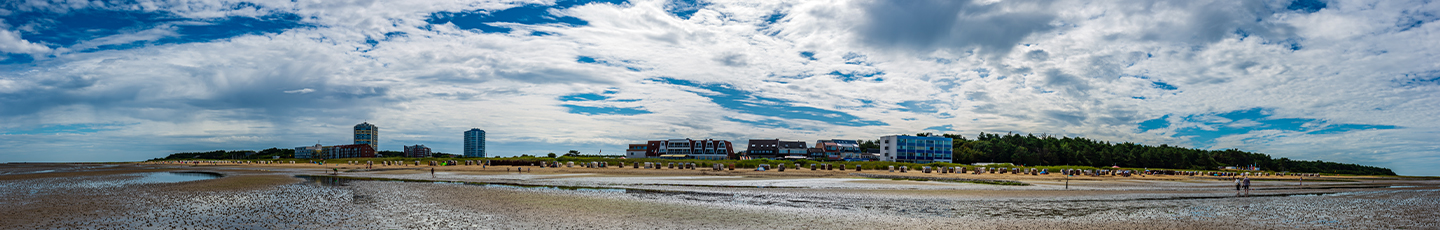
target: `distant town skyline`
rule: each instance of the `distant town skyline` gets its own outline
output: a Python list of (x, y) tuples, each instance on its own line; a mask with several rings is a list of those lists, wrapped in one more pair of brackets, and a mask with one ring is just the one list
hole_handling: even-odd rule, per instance
[(387, 1), (356, 5), (304, 1), (111, 3), (20, 1), (0, 2), (0, 160), (2, 162), (143, 160), (181, 152), (354, 144), (354, 125), (364, 122), (380, 127), (377, 150), (400, 151), (407, 145), (423, 145), (437, 152), (463, 154), (462, 133), (475, 127), (486, 131), (488, 157), (567, 152), (624, 154), (627, 144), (676, 138), (728, 140), (742, 148), (748, 139), (814, 140), (875, 140), (882, 136), (928, 132), (974, 136), (982, 132), (1084, 137), (1103, 141), (1250, 151), (1299, 160), (1317, 160), (1387, 167), (1402, 175), (1440, 175), (1440, 87), (1440, 42), (1440, 2), (1311, 0), (1134, 2), (1100, 1), (742, 1), (640, 0), (514, 1), (464, 0), (456, 1)]

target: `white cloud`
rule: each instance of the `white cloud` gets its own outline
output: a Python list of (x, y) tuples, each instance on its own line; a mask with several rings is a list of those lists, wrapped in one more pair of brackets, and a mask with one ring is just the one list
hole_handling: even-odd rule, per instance
[(66, 48), (66, 50), (83, 51), (107, 45), (121, 45), (144, 41), (152, 41), (169, 37), (176, 37), (180, 35), (176, 31), (175, 23), (165, 23), (157, 26), (153, 28), (131, 33), (125, 33), (112, 35), (93, 39), (76, 44)]
[(49, 52), (51, 49), (46, 46), (28, 41), (22, 38), (19, 32), (7, 30), (2, 26), (0, 26), (0, 52), (9, 53), (38, 54)]

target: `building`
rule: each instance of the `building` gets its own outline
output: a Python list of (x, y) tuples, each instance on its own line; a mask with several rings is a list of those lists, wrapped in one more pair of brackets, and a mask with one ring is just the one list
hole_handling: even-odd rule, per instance
[(736, 158), (731, 141), (709, 139), (703, 140), (681, 139), (668, 139), (670, 140), (650, 141), (643, 145), (645, 149), (633, 149), (640, 144), (633, 144), (631, 148), (627, 149), (627, 157), (641, 158), (638, 153), (644, 151), (644, 158), (685, 159), (708, 159), (713, 160), (734, 159)]
[(354, 125), (354, 144), (362, 144), (369, 145), (372, 150), (373, 151), (378, 149), (378, 128), (372, 124), (368, 124), (368, 122), (363, 122), (365, 123)]
[(477, 128), (473, 128), (465, 132), (464, 133), (464, 146), (463, 155), (466, 157), (486, 157), (486, 151), (485, 144), (486, 132)]
[(356, 144), (348, 145), (326, 146), (318, 144), (312, 146), (295, 147), (295, 158), (300, 159), (325, 159), (348, 158), (371, 158), (376, 157), (376, 151), (367, 144)]
[(788, 159), (806, 159), (808, 155), (808, 147), (804, 141), (779, 141), (778, 151), (777, 158)]
[(323, 153), (324, 146), (317, 144), (313, 146), (307, 146), (295, 147), (294, 158), (301, 159), (308, 159), (321, 157)]
[(404, 146), (404, 150), (403, 157), (421, 158), (428, 157), (432, 157), (432, 152), (431, 148), (425, 147), (427, 146), (417, 144), (413, 146)]
[(811, 159), (822, 160), (864, 161), (863, 155), (859, 147), (859, 142), (855, 140), (847, 140), (834, 139), (830, 140), (817, 140), (815, 147), (822, 150), (823, 154), (817, 155), (810, 155)]
[(376, 151), (368, 144), (354, 144), (348, 145), (327, 146), (323, 151), (324, 159), (351, 158), (372, 158), (376, 157)]
[(649, 145), (647, 144), (629, 144), (625, 154), (626, 158), (648, 158), (647, 152)]
[(951, 163), (953, 154), (952, 147), (953, 141), (951, 138), (937, 137), (927, 137), (903, 135), (882, 136), (880, 144), (881, 148), (881, 161), (889, 161), (915, 163), (926, 164), (924, 163), (940, 162)]
[(778, 139), (750, 139), (746, 150), (745, 151), (745, 156), (747, 156), (751, 159), (773, 159), (778, 153)]
[(783, 159), (788, 158), (793, 159), (798, 158), (803, 159), (807, 154), (805, 141), (782, 141), (778, 139), (751, 139), (746, 150), (748, 156), (752, 159)]
[(863, 149), (864, 153), (862, 156), (867, 161), (878, 161), (882, 158), (880, 158), (881, 154), (880, 149), (876, 148), (878, 149)]

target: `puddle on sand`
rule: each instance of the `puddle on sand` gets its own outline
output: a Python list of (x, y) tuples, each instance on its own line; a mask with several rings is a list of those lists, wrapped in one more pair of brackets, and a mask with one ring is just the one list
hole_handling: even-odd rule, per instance
[(328, 176), (317, 176), (297, 175), (296, 177), (322, 185), (331, 186), (347, 186), (348, 183), (354, 181), (389, 181), (412, 182), (426, 182), (438, 184), (452, 184), (471, 185), (496, 188), (527, 189), (558, 190), (564, 190), (594, 192), (616, 192), (620, 193), (631, 192), (636, 192), (631, 189), (611, 188), (575, 187), (563, 186), (550, 186), (528, 185), (469, 182), (443, 181), (412, 180), (396, 179), (370, 178), (355, 178)]
[(153, 172), (151, 173), (128, 174), (136, 177), (116, 180), (111, 179), (82, 182), (76, 185), (80, 187), (93, 188), (119, 186), (135, 184), (168, 183), (174, 183), (201, 180), (212, 179), (222, 177), (222, 175), (217, 173), (201, 172)]
[(0, 171), (0, 175), (14, 175), (25, 174), (29, 174), (50, 173), (55, 172), (57, 171), (52, 169), (50, 170), (28, 171), (13, 172), (9, 171)]
[(221, 177), (221, 174), (201, 172), (158, 172), (154, 173), (149, 173), (140, 178), (134, 179), (136, 183), (171, 183), (192, 181), (199, 180), (213, 179)]
[[(298, 175), (295, 177), (304, 179), (308, 182), (326, 186), (347, 186), (348, 183), (354, 181), (386, 181), (447, 184), (458, 184), (497, 188), (524, 189), (553, 190), (560, 190), (590, 192), (625, 193), (677, 194), (698, 195), (717, 195), (713, 194), (700, 192), (655, 190), (623, 188), (591, 187), (567, 186), (556, 186), (534, 185), (514, 184), (471, 182), (419, 180), (405, 179), (369, 178), (361, 178), (328, 176)], [(727, 194), (719, 194), (721, 195), (730, 196)]]

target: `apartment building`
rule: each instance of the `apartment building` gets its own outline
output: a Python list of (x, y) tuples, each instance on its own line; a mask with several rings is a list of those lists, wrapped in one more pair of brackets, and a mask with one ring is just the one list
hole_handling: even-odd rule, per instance
[(940, 137), (927, 137), (903, 135), (891, 135), (881, 137), (881, 150), (880, 161), (888, 161), (918, 163), (922, 164), (936, 162), (951, 163), (953, 154), (952, 146), (954, 141), (950, 138)]

